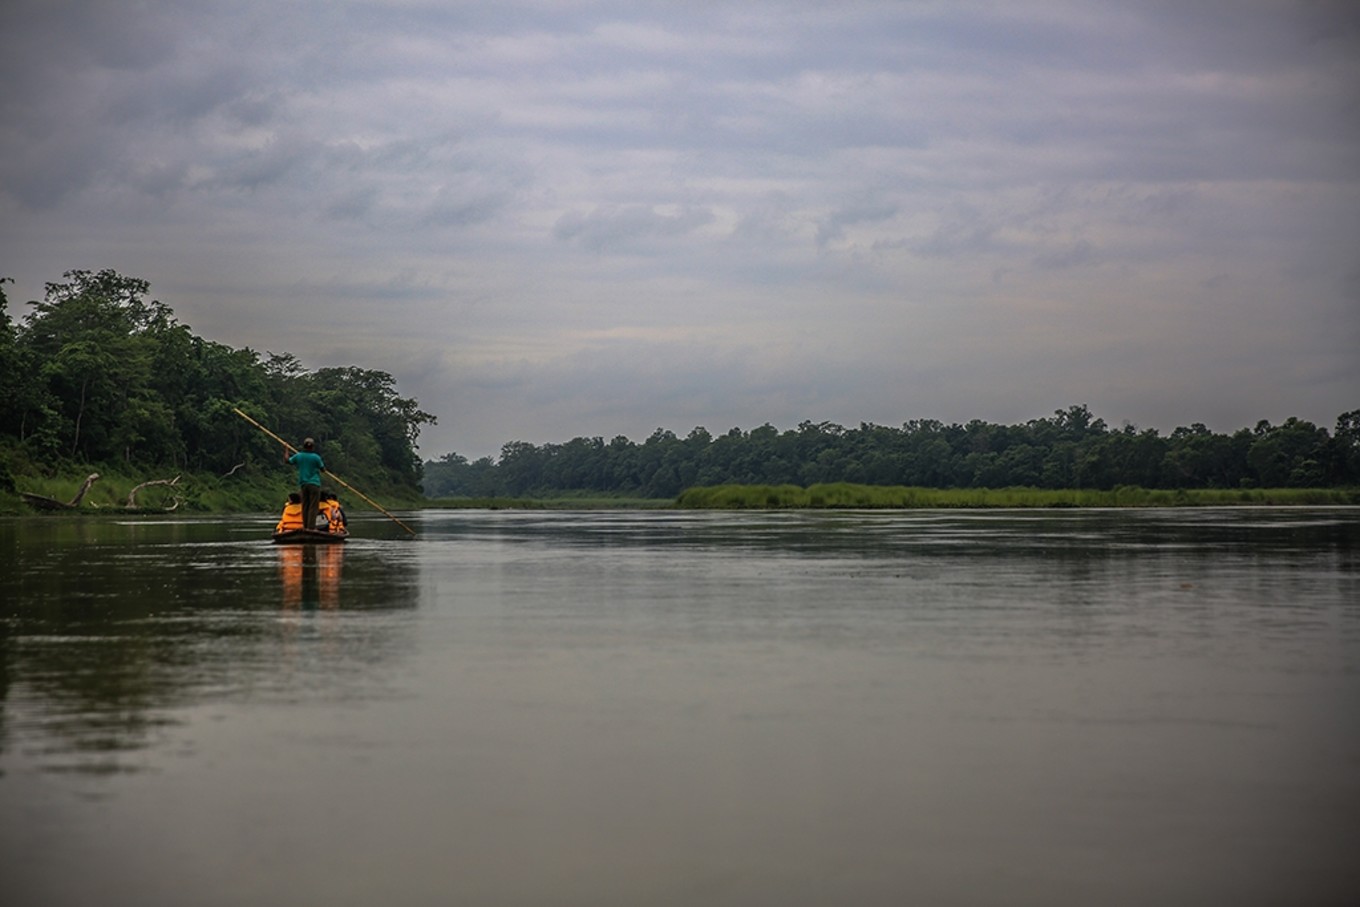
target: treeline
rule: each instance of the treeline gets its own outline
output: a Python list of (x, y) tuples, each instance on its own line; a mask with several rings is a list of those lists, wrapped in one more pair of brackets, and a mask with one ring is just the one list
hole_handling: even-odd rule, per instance
[(601, 437), (579, 437), (562, 444), (507, 443), (497, 459), (486, 457), (471, 462), (454, 452), (424, 464), (424, 489), (428, 497), (519, 497), (577, 491), (668, 499), (693, 486), (852, 484), (936, 488), (1112, 489), (1118, 486), (1173, 489), (1282, 487), (1317, 488), (1360, 485), (1360, 409), (1339, 416), (1334, 433), (1294, 417), (1277, 426), (1264, 421), (1230, 434), (1215, 433), (1199, 423), (1164, 434), (1128, 425), (1113, 430), (1081, 404), (1019, 425), (1001, 425), (975, 420), (963, 425), (922, 419), (895, 427), (867, 424), (852, 429), (828, 422), (806, 422), (783, 432), (768, 424), (746, 432), (737, 428), (716, 437), (700, 426), (683, 438), (660, 428), (641, 445), (621, 436), (606, 443)]
[(728, 485), (691, 487), (680, 494), (674, 504), (681, 509), (821, 509), (1076, 508), (1218, 506), (1347, 506), (1360, 504), (1360, 488), (1146, 489), (1139, 486), (1120, 485), (1108, 490), (1084, 489), (1041, 489), (1030, 487), (938, 489), (915, 487), (827, 483), (808, 486)]
[(0, 488), (13, 492), (15, 475), (43, 475), (73, 464), (111, 467), (124, 473), (170, 471), (226, 476), (261, 466), (280, 473), (281, 447), (232, 412), (237, 407), (296, 444), (306, 435), (316, 439), (329, 467), (340, 474), (396, 487), (418, 488), (422, 467), (415, 446), (421, 426), (435, 419), (396, 393), (394, 378), (384, 372), (347, 367), (306, 370), (294, 356), (237, 349), (199, 337), (178, 321), (168, 305), (147, 298), (148, 282), (109, 271), (77, 270), (46, 286), (45, 295), (22, 320), (11, 318), (0, 278)]

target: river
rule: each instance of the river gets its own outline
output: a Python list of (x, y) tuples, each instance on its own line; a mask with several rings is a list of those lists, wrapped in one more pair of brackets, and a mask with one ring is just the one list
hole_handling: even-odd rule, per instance
[(347, 546), (274, 547), (266, 542), (273, 518), (0, 519), (0, 902), (9, 905), (759, 905), (1352, 904), (1360, 882), (1360, 510), (1247, 509), (740, 513), (432, 511), (402, 515), (417, 537), (376, 515), (354, 514)]

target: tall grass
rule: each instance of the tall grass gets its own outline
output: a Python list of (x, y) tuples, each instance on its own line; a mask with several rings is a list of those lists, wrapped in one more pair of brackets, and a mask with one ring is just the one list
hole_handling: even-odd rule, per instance
[[(748, 510), (785, 509), (1032, 508), (1093, 507), (1179, 507), (1245, 505), (1270, 506), (1360, 506), (1360, 489), (1212, 489), (1162, 490), (1123, 485), (1106, 491), (1075, 489), (1060, 490), (1017, 487), (994, 489), (950, 489), (829, 483), (803, 487), (791, 485), (722, 485), (689, 488), (673, 501), (602, 496), (557, 497), (541, 499), (480, 498), (422, 499), (407, 490), (377, 487), (360, 489), (389, 508), (564, 509), (647, 509), (666, 508)], [(289, 470), (227, 477), (185, 473), (176, 487), (148, 487), (138, 495), (138, 504), (145, 510), (161, 510), (179, 500), (179, 513), (274, 512), (293, 488)], [(130, 475), (99, 468), (101, 477), (85, 496), (80, 513), (122, 513), (129, 490), (144, 480), (171, 476)], [(67, 502), (74, 494), (88, 473), (69, 472), (49, 477), (25, 476), (14, 479), (17, 491), (32, 492)], [(20, 514), (33, 512), (16, 495), (0, 493), (0, 513)], [(349, 510), (367, 510), (367, 505), (343, 488), (335, 488)]]
[[(179, 513), (275, 512), (281, 509), (291, 491), (295, 490), (295, 471), (281, 465), (277, 470), (244, 470), (224, 477), (213, 474), (183, 472), (176, 486), (151, 486), (139, 491), (136, 502), (139, 510), (159, 511), (174, 506)], [(30, 492), (66, 502), (72, 498), (90, 472), (97, 472), (100, 476), (85, 495), (77, 512), (85, 514), (124, 512), (128, 494), (133, 488), (149, 479), (173, 478), (176, 473), (166, 470), (130, 473), (119, 467), (96, 466), (92, 468), (68, 467), (51, 476), (23, 475), (14, 477), (15, 494), (0, 494), (0, 513), (25, 514), (34, 512), (16, 492)], [(389, 508), (421, 507), (424, 501), (416, 490), (373, 484), (356, 485), (365, 494)], [(368, 510), (368, 505), (340, 485), (329, 485), (336, 493), (349, 512)]]
[(668, 499), (576, 494), (541, 498), (475, 497), (452, 497), (424, 500), (417, 506), (430, 509), (485, 509), (496, 510), (507, 509), (552, 510), (615, 510), (670, 509), (675, 505)]
[(690, 488), (677, 497), (676, 507), (692, 509), (791, 509), (844, 508), (848, 509), (907, 508), (1050, 508), (1073, 507), (1157, 507), (1241, 505), (1278, 506), (1360, 505), (1360, 489), (1195, 489), (1161, 490), (1122, 485), (1111, 490), (1012, 488), (990, 489), (940, 489), (898, 486), (874, 486), (832, 482), (803, 488), (791, 485), (725, 485)]
[[(288, 475), (270, 476), (239, 475), (223, 478), (208, 474), (182, 473), (174, 486), (150, 486), (139, 491), (135, 502), (139, 510), (157, 511), (173, 507), (180, 512), (242, 512), (278, 509), (290, 491)], [(162, 470), (155, 473), (131, 475), (109, 467), (95, 467), (87, 471), (66, 471), (50, 476), (23, 476), (15, 479), (15, 490), (46, 496), (62, 502), (69, 501), (78, 490), (89, 472), (97, 472), (101, 477), (90, 488), (81, 501), (77, 512), (90, 514), (125, 512), (128, 494), (133, 488), (149, 479), (172, 479), (176, 474)], [(4, 511), (16, 513), (32, 512), (16, 495), (5, 502)]]

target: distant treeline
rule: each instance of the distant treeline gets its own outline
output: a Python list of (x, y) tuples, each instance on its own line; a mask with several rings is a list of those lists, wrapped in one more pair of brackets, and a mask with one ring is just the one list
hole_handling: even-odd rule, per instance
[(675, 503), (677, 507), (692, 509), (784, 509), (1045, 508), (1225, 506), (1247, 505), (1270, 506), (1327, 506), (1360, 504), (1360, 488), (1180, 489), (1148, 489), (1124, 484), (1108, 490), (1084, 489), (1042, 489), (1030, 487), (937, 489), (914, 487), (827, 483), (808, 486), (730, 485), (690, 487), (679, 495)]
[(15, 475), (44, 475), (71, 465), (110, 466), (122, 472), (184, 471), (220, 476), (249, 473), (257, 465), (281, 473), (281, 446), (232, 412), (237, 407), (297, 445), (305, 435), (316, 438), (328, 466), (341, 475), (416, 490), (422, 465), (414, 449), (421, 425), (435, 421), (412, 400), (398, 397), (392, 375), (353, 367), (306, 370), (292, 354), (260, 354), (203, 339), (178, 322), (169, 306), (147, 298), (148, 282), (105, 271), (67, 271), (63, 281), (46, 284), (45, 298), (17, 323), (9, 314), (0, 278), (0, 490), (13, 491)]
[(1001, 425), (975, 420), (962, 425), (922, 419), (895, 427), (867, 424), (852, 429), (828, 422), (806, 422), (783, 432), (768, 424), (746, 432), (737, 428), (717, 437), (697, 427), (685, 439), (660, 428), (641, 445), (621, 436), (606, 443), (600, 436), (538, 446), (518, 440), (504, 445), (498, 459), (487, 457), (470, 462), (455, 452), (425, 463), (423, 486), (428, 497), (517, 497), (581, 491), (668, 499), (693, 486), (851, 484), (929, 488), (970, 488), (1113, 489), (1120, 485), (1167, 489), (1322, 488), (1360, 485), (1360, 409), (1339, 416), (1333, 432), (1294, 417), (1277, 426), (1264, 421), (1230, 434), (1215, 433), (1199, 423), (1162, 435), (1156, 429), (1110, 428), (1081, 404), (1019, 425)]

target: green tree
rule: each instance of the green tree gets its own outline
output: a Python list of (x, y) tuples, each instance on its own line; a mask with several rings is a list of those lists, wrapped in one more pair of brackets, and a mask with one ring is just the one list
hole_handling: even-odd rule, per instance
[(1312, 423), (1291, 417), (1282, 425), (1274, 428), (1267, 422), (1258, 423), (1255, 439), (1247, 452), (1247, 462), (1256, 475), (1257, 482), (1264, 487), (1301, 487), (1324, 484), (1329, 470), (1331, 446), (1330, 439), (1325, 429), (1320, 429)]
[(413, 486), (419, 482), (422, 465), (414, 450), (422, 426), (436, 422), (435, 417), (421, 410), (414, 399), (400, 397), (396, 392), (395, 379), (386, 372), (351, 367), (323, 368), (300, 377), (296, 387), (303, 395), (306, 409), (321, 427), (312, 435), (321, 434), (347, 465), (360, 470), (381, 469), (389, 481)]
[(1353, 485), (1360, 485), (1360, 410), (1352, 410), (1337, 417), (1333, 438), (1335, 453), (1334, 462), (1336, 466), (1335, 480), (1340, 484)]
[(0, 432), (18, 437), (24, 408), (23, 399), (28, 382), (24, 380), (24, 373), (16, 329), (8, 311), (8, 299), (3, 285), (12, 282), (12, 278), (0, 277)]
[(20, 455), (48, 465), (64, 458), (94, 464), (116, 461), (228, 472), (257, 460), (277, 469), (278, 446), (234, 415), (238, 407), (277, 429), (284, 437), (309, 435), (333, 441), (327, 461), (353, 466), (352, 474), (416, 488), (422, 465), (414, 449), (420, 427), (435, 420), (412, 400), (399, 396), (389, 373), (353, 368), (324, 369), (312, 374), (291, 354), (270, 354), (264, 362), (253, 350), (239, 350), (196, 337), (165, 304), (148, 298), (148, 282), (111, 271), (76, 270), (47, 285), (45, 295), (18, 327), (9, 317), (6, 298), (0, 294), (0, 439)]
[(66, 281), (47, 283), (45, 301), (33, 303), (33, 311), (26, 320), (21, 341), (40, 364), (39, 377), (54, 404), (42, 415), (56, 423), (50, 427), (61, 441), (61, 454), (91, 462), (119, 459), (131, 460), (144, 453), (148, 435), (164, 428), (164, 415), (150, 382), (155, 341), (150, 332), (172, 319), (167, 308), (157, 301), (146, 301), (147, 282), (108, 271), (66, 271)]

